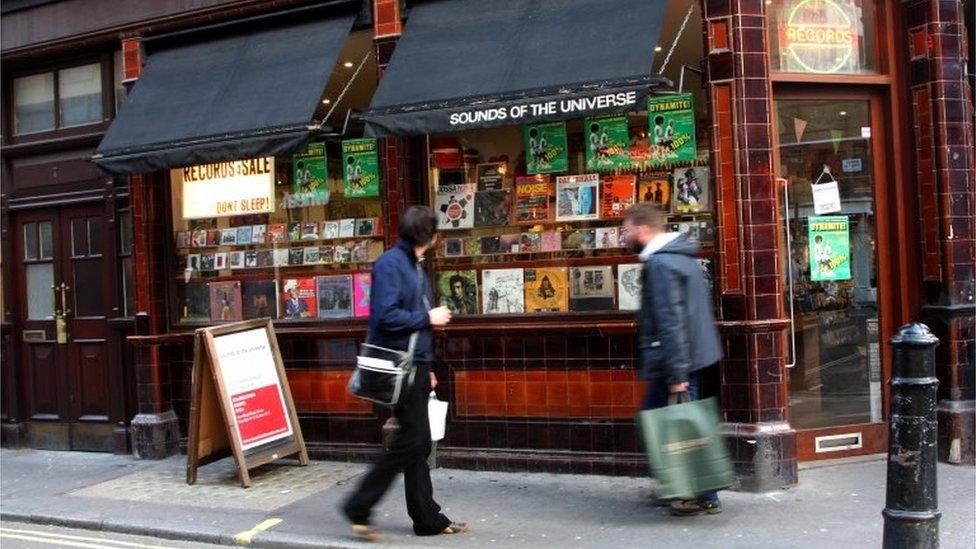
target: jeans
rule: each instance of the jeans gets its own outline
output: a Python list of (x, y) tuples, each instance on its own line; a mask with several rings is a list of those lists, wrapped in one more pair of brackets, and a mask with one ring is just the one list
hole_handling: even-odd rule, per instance
[[(664, 377), (650, 380), (642, 404), (642, 410), (650, 410), (664, 407), (668, 405), (669, 391), (668, 385)], [(690, 375), (688, 381), (688, 394), (692, 400), (698, 400), (700, 392), (700, 376), (698, 371)], [(714, 502), (718, 501), (718, 495), (716, 491), (711, 491), (698, 495), (699, 499), (709, 502)]]
[(430, 364), (418, 363), (414, 383), (403, 397), (401, 404), (393, 409), (399, 423), (399, 427), (388, 450), (381, 455), (361, 481), (356, 491), (350, 495), (343, 507), (346, 516), (355, 524), (369, 524), (372, 509), (386, 493), (396, 476), (402, 471), (404, 475), (407, 511), (413, 522), (414, 532), (418, 535), (438, 535), (450, 524), (450, 520), (440, 512), (441, 508), (433, 498), (433, 491), (427, 459), (431, 446), (430, 428), (428, 416), (429, 380)]

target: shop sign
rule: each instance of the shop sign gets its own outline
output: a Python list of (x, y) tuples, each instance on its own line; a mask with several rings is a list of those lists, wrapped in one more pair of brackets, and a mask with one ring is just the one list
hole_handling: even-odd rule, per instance
[(374, 197), (379, 195), (379, 166), (376, 139), (366, 138), (342, 141), (342, 148), (344, 175), (344, 194), (345, 198), (356, 197)]
[(245, 215), (274, 212), (274, 157), (269, 157), (212, 163), (175, 169), (171, 170), (171, 180), (174, 185), (179, 184), (182, 189), (182, 215), (184, 219), (194, 219)]
[(638, 91), (621, 91), (589, 97), (570, 97), (562, 99), (520, 103), (503, 106), (474, 109), (451, 113), (448, 119), (449, 125), (454, 128), (477, 127), (487, 125), (516, 124), (524, 121), (546, 117), (562, 116), (569, 118), (588, 112), (611, 109), (618, 110), (627, 110), (638, 102)]
[(565, 122), (553, 122), (551, 123), (531, 124), (523, 127), (523, 141), (525, 149), (526, 169), (528, 174), (562, 173), (568, 170), (568, 149)]
[(222, 382), (233, 408), (235, 423), (244, 450), (292, 435), (293, 431), (269, 339), (264, 327), (250, 330), (214, 337), (214, 348)]
[(849, 219), (845, 216), (813, 216), (808, 219), (808, 239), (810, 250), (811, 281), (832, 281), (847, 280), (851, 279), (850, 255)]
[(630, 142), (627, 115), (616, 115), (606, 117), (586, 118), (584, 125), (586, 164), (588, 170), (603, 171), (611, 170), (630, 166)]
[(308, 144), (306, 151), (292, 156), (292, 165), (293, 179), (292, 192), (286, 197), (286, 207), (293, 207), (323, 205), (328, 204), (330, 196), (327, 180), (326, 144), (322, 142)]
[(652, 97), (648, 99), (648, 122), (651, 152), (651, 164), (655, 166), (678, 162), (693, 162), (697, 155), (694, 108), (694, 96), (690, 93)]
[(858, 38), (860, 30), (844, 0), (801, 0), (797, 2), (786, 2), (782, 7), (781, 25), (779, 29), (779, 42), (784, 70), (794, 72), (832, 73), (839, 72), (857, 72), (859, 61), (857, 53)]
[(824, 182), (811, 185), (815, 213), (819, 215), (838, 212), (842, 209), (840, 200), (839, 189), (837, 181)]

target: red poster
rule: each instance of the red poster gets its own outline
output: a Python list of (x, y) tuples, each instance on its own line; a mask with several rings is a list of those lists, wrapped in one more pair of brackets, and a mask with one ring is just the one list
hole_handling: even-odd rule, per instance
[(602, 199), (601, 218), (605, 218), (623, 217), (624, 213), (634, 204), (635, 195), (636, 177), (633, 175), (605, 175), (601, 177), (602, 181)]
[(284, 406), (278, 384), (273, 384), (230, 396), (243, 446), (247, 447), (290, 431)]

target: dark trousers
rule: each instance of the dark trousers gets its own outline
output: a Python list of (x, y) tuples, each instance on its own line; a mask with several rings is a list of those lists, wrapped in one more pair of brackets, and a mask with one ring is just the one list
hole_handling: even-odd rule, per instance
[(369, 524), (372, 509), (386, 493), (398, 473), (404, 473), (406, 503), (409, 516), (413, 521), (414, 532), (418, 535), (438, 535), (450, 524), (450, 520), (440, 512), (441, 508), (433, 499), (433, 491), (427, 459), (431, 449), (431, 442), (427, 403), (430, 389), (429, 380), (430, 365), (419, 363), (417, 367), (414, 384), (404, 396), (400, 405), (394, 408), (394, 414), (400, 424), (390, 446), (373, 465), (360, 483), (356, 491), (350, 495), (343, 507), (344, 512), (354, 524)]
[[(647, 410), (660, 408), (668, 405), (669, 391), (668, 385), (665, 378), (654, 378), (648, 382), (648, 388), (642, 403), (642, 409)], [(700, 376), (698, 371), (690, 375), (688, 381), (688, 394), (692, 400), (698, 400), (700, 395)], [(718, 494), (714, 490), (700, 495), (700, 498), (707, 501), (718, 501)]]

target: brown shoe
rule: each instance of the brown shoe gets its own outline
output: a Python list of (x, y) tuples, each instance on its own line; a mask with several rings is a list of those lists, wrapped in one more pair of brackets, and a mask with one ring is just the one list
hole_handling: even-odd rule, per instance
[(355, 537), (363, 541), (374, 542), (381, 540), (381, 533), (374, 527), (370, 525), (360, 524), (350, 524), (350, 530)]
[(452, 522), (451, 524), (444, 529), (441, 533), (444, 534), (456, 534), (468, 532), (469, 528), (468, 524), (463, 522), (457, 523)]
[(689, 500), (678, 500), (671, 503), (670, 510), (671, 514), (677, 516), (697, 516), (705, 514), (714, 515), (722, 512), (721, 503), (717, 500), (712, 501), (701, 499), (693, 499)]

